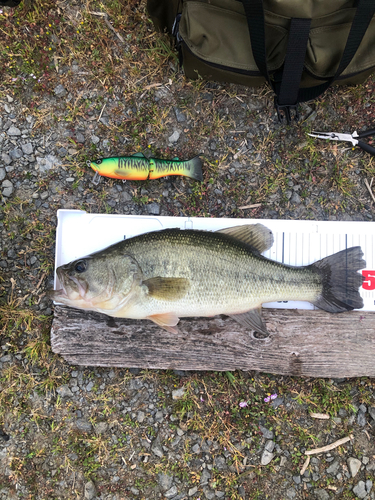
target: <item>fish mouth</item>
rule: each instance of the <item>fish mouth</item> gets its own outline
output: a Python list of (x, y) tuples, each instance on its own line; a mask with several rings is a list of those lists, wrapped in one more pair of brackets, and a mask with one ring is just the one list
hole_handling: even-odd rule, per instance
[(60, 289), (56, 290), (48, 290), (47, 292), (47, 296), (52, 300), (55, 302), (61, 302), (68, 299), (68, 296), (64, 289)]
[(85, 296), (88, 290), (88, 285), (84, 282), (83, 283), (75, 277), (68, 274), (64, 273), (64, 266), (60, 266), (62, 267), (57, 269), (56, 273), (62, 288), (52, 291), (53, 295), (56, 296), (56, 300), (59, 299), (72, 299), (72, 291), (74, 295), (78, 293), (79, 297), (85, 300)]
[(68, 299), (69, 298), (67, 292), (66, 287), (64, 283), (63, 275), (60, 271), (60, 269), (57, 269), (56, 274), (62, 288), (54, 290), (48, 290), (47, 292), (47, 296), (52, 300), (56, 302), (57, 302)]

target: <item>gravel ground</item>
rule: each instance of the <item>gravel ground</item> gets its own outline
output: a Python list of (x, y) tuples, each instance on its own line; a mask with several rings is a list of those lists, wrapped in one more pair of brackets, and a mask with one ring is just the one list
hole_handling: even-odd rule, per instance
[[(118, 214), (374, 221), (373, 201), (365, 183), (375, 177), (375, 161), (368, 155), (345, 144), (313, 140), (305, 134), (312, 130), (354, 131), (371, 127), (375, 120), (375, 81), (372, 77), (359, 87), (330, 89), (320, 100), (301, 106), (301, 121), (289, 127), (278, 123), (273, 109), (271, 92), (266, 87), (254, 89), (215, 83), (186, 81), (161, 36), (156, 35), (145, 11), (144, 2), (132, 1), (124, 8), (113, 2), (108, 7), (112, 29), (91, 12), (101, 10), (97, 4), (35, 2), (45, 13), (45, 21), (39, 11), (9, 10), (1, 14), (6, 31), (20, 30), (25, 44), (9, 49), (9, 40), (2, 33), (1, 45), (7, 68), (0, 90), (0, 499), (208, 499), (375, 499), (375, 381), (368, 378), (345, 380), (307, 379), (256, 373), (184, 372), (73, 367), (50, 351), (49, 336), (54, 307), (45, 293), (52, 285), (57, 208), (66, 208)], [(86, 159), (138, 152), (168, 158), (189, 158), (200, 152), (204, 159), (204, 183), (178, 177), (142, 182), (123, 182), (103, 179), (98, 186), (93, 183), (93, 173), (86, 165)], [(48, 68), (37, 65), (27, 71), (19, 55), (32, 41), (28, 32), (45, 38)], [(347, 436), (352, 438), (340, 447), (313, 455), (305, 471), (301, 474), (306, 450), (325, 446)], [(326, 418), (318, 418), (311, 413), (324, 413)], [(102, 57), (95, 56), (97, 42)]]

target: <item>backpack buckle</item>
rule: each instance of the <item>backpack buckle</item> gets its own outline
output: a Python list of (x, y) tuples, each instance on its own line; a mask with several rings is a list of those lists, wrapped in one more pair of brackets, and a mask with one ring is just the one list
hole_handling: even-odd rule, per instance
[(298, 121), (299, 119), (298, 104), (292, 105), (280, 105), (276, 96), (274, 100), (275, 109), (276, 109), (279, 122), (282, 123), (285, 117), (287, 125), (288, 124), (289, 124), (293, 121), (291, 120)]
[(179, 34), (179, 25), (181, 17), (181, 14), (178, 14), (175, 19), (172, 28), (172, 34), (175, 38), (176, 36), (177, 43), (180, 43), (181, 39), (180, 35)]

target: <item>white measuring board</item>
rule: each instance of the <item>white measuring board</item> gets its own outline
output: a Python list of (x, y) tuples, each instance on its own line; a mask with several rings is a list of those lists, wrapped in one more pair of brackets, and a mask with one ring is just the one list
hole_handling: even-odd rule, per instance
[[(56, 245), (55, 268), (67, 263), (103, 249), (112, 244), (146, 232), (170, 228), (208, 230), (213, 231), (238, 225), (262, 223), (272, 231), (274, 236), (274, 243), (270, 250), (263, 253), (267, 258), (293, 266), (308, 265), (326, 256), (352, 246), (361, 246), (367, 266), (361, 272), (365, 278), (360, 293), (364, 301), (363, 311), (375, 311), (375, 222), (296, 221), (292, 220), (209, 218), (117, 215), (105, 214), (91, 214), (78, 210), (57, 210), (58, 223), (56, 235)], [(298, 309), (316, 309), (309, 302), (288, 301), (267, 303), (263, 307)], [(60, 288), (55, 272), (55, 289)]]

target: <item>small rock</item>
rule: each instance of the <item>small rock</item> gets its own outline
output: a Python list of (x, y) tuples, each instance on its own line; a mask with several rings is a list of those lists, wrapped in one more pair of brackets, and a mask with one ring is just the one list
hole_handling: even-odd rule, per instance
[(369, 413), (373, 420), (375, 420), (375, 407), (369, 407), (368, 409), (368, 413)]
[(154, 202), (152, 203), (147, 205), (147, 208), (148, 214), (153, 215), (159, 215), (160, 213), (160, 206), (158, 203)]
[(29, 155), (33, 154), (33, 147), (31, 143), (27, 143), (22, 145), (21, 146), (23, 153)]
[(11, 162), (12, 164), (12, 160), (11, 158), (8, 154), (4, 153), (2, 153), (2, 160), (6, 165), (10, 165)]
[(213, 500), (215, 497), (215, 493), (208, 487), (204, 488), (203, 487), (203, 491), (206, 499), (209, 500)]
[(43, 158), (38, 156), (36, 158), (39, 170), (41, 173), (45, 173), (49, 171), (55, 167), (59, 167), (61, 164), (61, 160), (56, 157), (52, 155), (47, 155), (47, 156)]
[(297, 475), (299, 476), (293, 476), (293, 480), (297, 485), (301, 484), (301, 476)]
[(330, 497), (329, 493), (325, 490), (321, 489), (317, 489), (314, 491), (315, 497), (318, 500), (329, 500), (330, 498)]
[(108, 116), (102, 115), (102, 116), (99, 121), (105, 125), (105, 126), (109, 126), (110, 124)]
[(358, 425), (359, 425), (363, 427), (367, 424), (365, 413), (363, 411), (359, 411), (357, 415), (357, 421)]
[(83, 134), (81, 132), (77, 132), (75, 136), (77, 142), (83, 144), (85, 142), (85, 138)]
[(139, 490), (137, 488), (133, 487), (131, 487), (130, 490), (133, 494), (137, 496), (138, 494), (139, 496)]
[(91, 380), (86, 386), (86, 391), (89, 392), (93, 389), (94, 385), (94, 384)]
[(151, 450), (154, 454), (160, 458), (162, 458), (164, 455), (163, 451), (159, 443), (156, 442), (155, 441), (151, 447)]
[(201, 449), (200, 451), (200, 446), (197, 444), (195, 444), (192, 448), (193, 453), (197, 453), (196, 454), (200, 453)]
[(0, 168), (0, 182), (4, 180), (6, 176), (6, 172), (5, 168), (1, 167)]
[(173, 133), (168, 139), (170, 143), (175, 143), (179, 140), (180, 134), (180, 132), (176, 130)]
[(120, 197), (121, 201), (126, 203), (132, 201), (132, 195), (125, 191), (123, 191), (122, 193), (121, 191)]
[(268, 465), (271, 462), (274, 457), (274, 454), (268, 451), (269, 450), (264, 450), (264, 451), (261, 458), (261, 465), (266, 466), (264, 465)]
[(371, 493), (370, 492), (372, 488), (373, 484), (372, 480), (368, 479), (367, 481), (366, 479), (366, 489), (367, 493)]
[(200, 480), (200, 485), (203, 486), (207, 485), (209, 480), (210, 480), (211, 476), (211, 474), (207, 469), (203, 469), (203, 471)]
[(287, 495), (288, 499), (292, 500), (296, 497), (297, 493), (295, 489), (293, 488), (289, 488), (286, 492), (286, 497)]
[(91, 142), (94, 144), (98, 144), (100, 140), (100, 138), (95, 135), (92, 135), (91, 138)]
[(274, 438), (274, 434), (273, 431), (269, 430), (261, 425), (260, 424), (259, 428), (262, 434), (266, 439), (271, 440)]
[(174, 485), (164, 494), (166, 498), (173, 498), (176, 494), (177, 496), (178, 491), (176, 486)]
[(7, 131), (8, 135), (13, 136), (17, 136), (21, 135), (21, 130), (16, 127), (12, 125)]
[(298, 204), (296, 205), (301, 204), (301, 199), (297, 192), (294, 192), (290, 199), (291, 203)]
[(361, 465), (361, 461), (355, 458), (351, 457), (347, 460), (348, 465), (351, 475), (352, 478), (354, 478), (360, 469)]
[(86, 433), (88, 433), (92, 431), (92, 427), (91, 423), (87, 420), (83, 418), (81, 419), (77, 419), (75, 422), (75, 428), (79, 431)]
[(227, 469), (227, 465), (224, 457), (220, 455), (218, 456), (216, 456), (214, 460), (214, 466), (220, 471), (225, 470)]
[(332, 463), (326, 470), (327, 473), (329, 474), (333, 474), (333, 475), (337, 473), (339, 468), (340, 464), (338, 459), (335, 459)]
[(275, 447), (275, 442), (273, 440), (269, 440), (266, 442), (265, 449), (269, 452), (273, 452), (273, 451)]
[(189, 488), (188, 495), (189, 497), (195, 495), (195, 494), (198, 490), (198, 487), (196, 486), (194, 487), (190, 489)]
[(62, 398), (65, 397), (72, 397), (73, 395), (72, 391), (71, 391), (67, 385), (62, 385), (64, 386), (60, 386), (57, 390), (57, 392)]
[(186, 121), (186, 117), (185, 115), (179, 108), (175, 107), (174, 109), (177, 121), (177, 122), (181, 123)]
[(137, 420), (139, 423), (143, 423), (143, 422), (145, 418), (145, 413), (141, 411), (139, 411), (137, 415)]
[(85, 485), (84, 498), (87, 500), (92, 500), (96, 495), (96, 489), (94, 484), (93, 481), (88, 481)]
[(277, 408), (282, 405), (284, 405), (284, 399), (279, 397), (278, 397), (271, 402), (272, 407), (276, 409)]
[(184, 396), (185, 392), (185, 387), (182, 387), (176, 390), (172, 391), (172, 396), (173, 400), (177, 400), (182, 398)]
[(170, 490), (170, 489), (172, 486), (173, 481), (173, 477), (172, 476), (165, 474), (162, 473), (158, 474), (158, 483), (162, 490), (165, 491)]
[(158, 410), (155, 415), (155, 421), (159, 422), (163, 420), (164, 416), (162, 411)]
[(60, 84), (56, 86), (54, 90), (55, 95), (61, 97), (65, 96), (67, 92), (63, 85), (61, 84)]
[(21, 149), (17, 147), (11, 151), (10, 152), (10, 157), (14, 160), (16, 160), (24, 156)]
[(364, 481), (359, 481), (359, 483), (353, 488), (353, 492), (359, 499), (363, 499), (367, 496), (366, 485)]
[(97, 434), (101, 434), (105, 433), (108, 429), (108, 424), (105, 422), (98, 422), (95, 426), (95, 431)]

